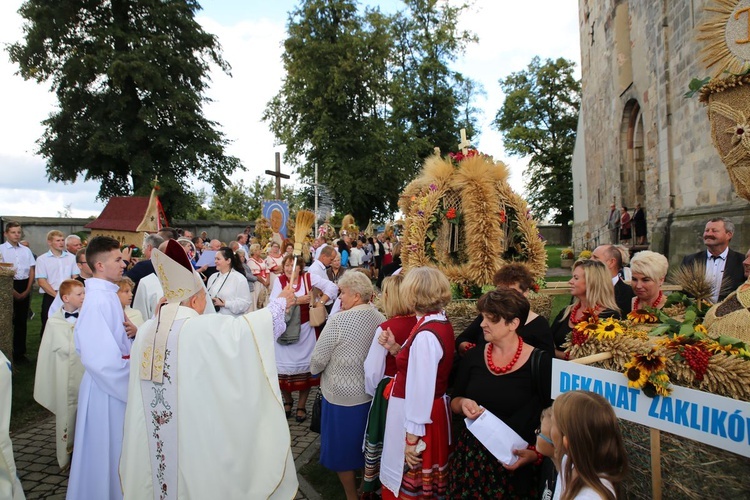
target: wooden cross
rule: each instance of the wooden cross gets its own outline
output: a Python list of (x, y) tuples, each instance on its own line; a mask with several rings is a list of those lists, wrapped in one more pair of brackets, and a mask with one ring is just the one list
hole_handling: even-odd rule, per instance
[(275, 170), (266, 170), (265, 173), (275, 177), (275, 181), (276, 199), (281, 200), (282, 197), (281, 192), (281, 178), (288, 179), (291, 177), (289, 175), (281, 173), (281, 164), (280, 153), (276, 151), (275, 156)]
[(461, 141), (458, 145), (459, 149), (461, 149), (462, 153), (465, 154), (468, 152), (468, 147), (472, 144), (467, 139), (466, 135), (466, 131), (463, 127), (460, 130), (460, 135)]

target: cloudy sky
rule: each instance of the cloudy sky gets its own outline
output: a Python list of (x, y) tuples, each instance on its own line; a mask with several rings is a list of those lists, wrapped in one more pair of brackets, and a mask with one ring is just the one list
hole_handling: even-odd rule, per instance
[[(234, 175), (233, 179), (249, 181), (273, 166), (275, 151), (283, 151), (260, 118), (268, 100), (277, 93), (284, 75), (280, 57), (288, 12), (299, 3), (295, 0), (202, 0), (203, 9), (198, 17), (205, 30), (218, 36), (225, 59), (232, 65), (232, 78), (220, 73), (212, 74), (213, 83), (208, 94), (215, 101), (204, 110), (207, 116), (221, 124), (224, 132), (232, 142), (228, 152), (240, 158), (247, 170)], [(491, 128), (490, 123), (504, 101), (497, 80), (525, 68), (535, 54), (543, 58), (565, 57), (579, 63), (578, 0), (528, 0), (521, 2), (505, 0), (475, 0), (471, 12), (465, 14), (461, 22), (479, 36), (479, 43), (472, 45), (454, 67), (463, 74), (482, 83), (487, 95), (477, 105), (483, 111), (481, 136), (472, 140), (480, 150), (508, 163), (511, 168), (511, 183), (518, 192), (523, 188), (523, 160), (505, 155), (500, 134)], [(24, 80), (15, 74), (17, 68), (9, 62), (5, 46), (22, 38), (22, 19), (17, 12), (22, 0), (3, 0), (0, 5), (0, 107), (2, 114), (0, 125), (0, 215), (55, 216), (69, 206), (74, 217), (97, 215), (104, 205), (95, 199), (98, 184), (80, 181), (66, 185), (46, 181), (44, 158), (35, 154), (36, 142), (43, 132), (41, 123), (55, 107), (55, 100), (47, 85)], [(399, 9), (402, 4), (399, 0), (370, 1), (360, 3), (379, 6), (388, 13)]]

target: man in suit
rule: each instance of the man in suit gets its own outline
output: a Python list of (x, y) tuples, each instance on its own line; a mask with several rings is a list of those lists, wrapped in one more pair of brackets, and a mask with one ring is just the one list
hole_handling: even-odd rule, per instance
[(622, 253), (613, 245), (599, 245), (592, 253), (592, 259), (602, 262), (607, 268), (611, 276), (615, 294), (615, 300), (621, 312), (623, 318), (631, 311), (634, 294), (633, 289), (620, 278), (620, 271), (623, 266)]
[(703, 236), (703, 240), (706, 250), (685, 256), (682, 262), (682, 266), (691, 266), (697, 263), (705, 265), (706, 271), (705, 277), (713, 286), (713, 294), (711, 298), (714, 303), (722, 300), (745, 281), (743, 262), (745, 256), (741, 253), (730, 249), (729, 245), (734, 233), (734, 225), (728, 218), (717, 217), (709, 220), (706, 224)]

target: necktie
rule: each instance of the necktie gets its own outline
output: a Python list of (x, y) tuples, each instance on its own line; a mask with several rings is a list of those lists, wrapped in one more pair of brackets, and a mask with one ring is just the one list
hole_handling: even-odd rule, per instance
[(79, 317), (79, 313), (77, 312), (71, 313), (65, 312), (65, 317), (66, 319), (70, 317), (78, 318)]

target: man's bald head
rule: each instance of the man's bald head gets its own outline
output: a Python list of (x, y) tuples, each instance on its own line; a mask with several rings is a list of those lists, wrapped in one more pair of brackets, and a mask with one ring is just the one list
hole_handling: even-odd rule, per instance
[(620, 269), (622, 268), (622, 255), (618, 249), (613, 245), (599, 245), (592, 253), (592, 259), (600, 261), (606, 266), (612, 277), (618, 274)]

